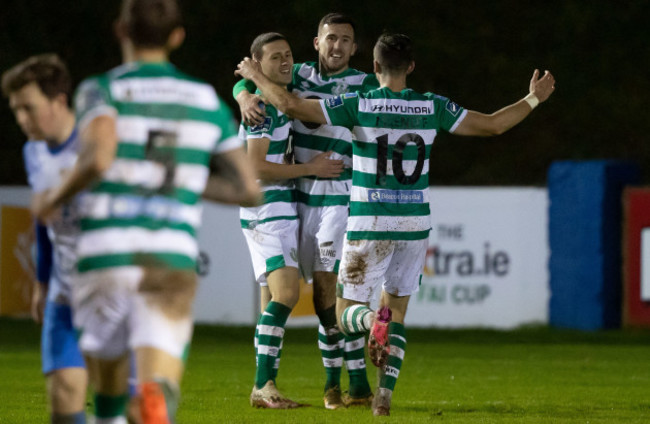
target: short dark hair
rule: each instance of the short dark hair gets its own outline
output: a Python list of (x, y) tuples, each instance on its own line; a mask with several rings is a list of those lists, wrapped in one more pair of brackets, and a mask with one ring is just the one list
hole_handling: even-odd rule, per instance
[(336, 12), (332, 12), (334, 13), (329, 13), (324, 16), (320, 21), (318, 27), (319, 34), (324, 25), (336, 24), (349, 24), (352, 28), (356, 35), (356, 26), (355, 22), (352, 18), (347, 15)]
[(411, 40), (408, 36), (403, 34), (383, 33), (378, 39), (374, 47), (374, 53), (375, 59), (381, 65), (382, 69), (388, 72), (388, 73), (406, 71), (411, 63), (414, 59), (413, 50), (413, 44)]
[(119, 19), (126, 31), (127, 35), (136, 47), (151, 48), (165, 47), (172, 31), (182, 25), (182, 16), (176, 0), (124, 0), (122, 4), (122, 9)]
[(280, 33), (274, 32), (269, 32), (258, 35), (251, 44), (250, 53), (252, 58), (257, 60), (261, 60), (263, 55), (263, 49), (264, 45), (268, 44), (275, 41), (282, 40), (288, 41), (286, 37)]
[(68, 103), (70, 103), (72, 88), (71, 76), (65, 63), (55, 54), (50, 53), (32, 56), (14, 66), (3, 73), (2, 78), (2, 91), (5, 97), (21, 89), (31, 83), (36, 83), (47, 98), (52, 99), (61, 94), (66, 94)]

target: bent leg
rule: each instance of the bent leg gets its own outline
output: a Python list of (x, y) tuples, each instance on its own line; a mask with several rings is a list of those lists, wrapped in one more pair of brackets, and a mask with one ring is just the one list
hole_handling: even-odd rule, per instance
[(144, 424), (174, 422), (180, 396), (180, 384), (192, 334), (192, 308), (197, 286), (197, 276), (193, 271), (175, 270), (160, 268), (147, 268), (137, 290), (134, 302), (134, 310), (130, 324), (131, 330), (130, 345), (135, 351), (140, 412)]
[(88, 375), (86, 369), (81, 367), (70, 367), (56, 370), (46, 376), (46, 380), (48, 395), (54, 423), (59, 422), (63, 422), (64, 417), (81, 416), (85, 416), (85, 410), (88, 380)]

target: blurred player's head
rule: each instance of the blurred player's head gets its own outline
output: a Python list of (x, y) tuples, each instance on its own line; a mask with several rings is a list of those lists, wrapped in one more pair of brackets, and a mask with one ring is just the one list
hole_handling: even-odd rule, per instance
[(117, 24), (117, 33), (122, 43), (126, 42), (135, 49), (164, 49), (169, 52), (180, 46), (184, 38), (184, 31), (182, 27), (182, 16), (176, 0), (123, 0), (121, 12)]
[(265, 76), (275, 83), (283, 86), (289, 84), (292, 79), (292, 68), (294, 63), (290, 46), (285, 36), (281, 34), (273, 32), (261, 34), (257, 36), (251, 45), (250, 51), (252, 58), (260, 63), (263, 72)]
[(9, 100), (9, 104), (22, 131), (29, 139), (62, 141), (61, 137), (65, 140), (69, 134), (63, 134), (74, 117), (69, 106), (72, 83), (68, 68), (56, 54), (44, 54), (31, 57), (17, 64), (3, 74), (2, 79), (2, 92)]
[(384, 33), (378, 39), (374, 47), (373, 53), (375, 64), (375, 72), (391, 75), (407, 74), (411, 72), (414, 66), (414, 61), (412, 41), (408, 36), (401, 34)]
[(319, 53), (319, 61), (321, 72), (327, 75), (337, 74), (346, 70), (349, 66), (350, 58), (355, 54), (357, 47), (355, 40), (355, 22), (349, 17), (339, 13), (329, 13), (323, 17), (319, 23), (318, 30), (318, 35), (314, 39), (314, 47)]

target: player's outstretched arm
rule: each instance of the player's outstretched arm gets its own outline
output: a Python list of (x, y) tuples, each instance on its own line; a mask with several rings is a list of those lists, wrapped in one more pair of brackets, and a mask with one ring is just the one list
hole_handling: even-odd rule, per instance
[(321, 107), (320, 101), (312, 99), (302, 99), (286, 91), (286, 89), (272, 82), (264, 76), (258, 63), (249, 58), (244, 58), (234, 73), (255, 83), (266, 99), (278, 109), (293, 118), (315, 123), (326, 124), (327, 120)]
[(94, 118), (81, 132), (81, 147), (77, 161), (71, 172), (64, 177), (61, 185), (50, 190), (43, 192), (41, 196), (33, 196), (31, 209), (36, 218), (44, 222), (51, 216), (54, 211), (78, 193), (90, 185), (110, 167), (115, 157), (118, 142), (115, 119), (107, 114)]
[(527, 117), (534, 108), (540, 103), (546, 101), (553, 92), (555, 88), (555, 80), (552, 74), (548, 71), (541, 77), (539, 77), (539, 70), (535, 69), (529, 85), (529, 94), (522, 99), (491, 114), (485, 114), (474, 111), (468, 111), (466, 116), (454, 132), (453, 134), (471, 136), (492, 136), (504, 133)]
[(241, 204), (245, 206), (254, 206), (262, 202), (262, 197), (255, 173), (244, 149), (241, 147), (229, 151), (213, 155), (211, 163), (211, 174), (209, 178), (203, 194), (205, 198), (223, 203), (232, 204)]

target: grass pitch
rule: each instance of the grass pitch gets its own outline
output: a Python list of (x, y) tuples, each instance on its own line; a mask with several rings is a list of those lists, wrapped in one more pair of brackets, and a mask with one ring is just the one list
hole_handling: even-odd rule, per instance
[[(650, 331), (614, 331), (587, 333), (539, 328), (522, 329), (514, 331), (464, 330), (459, 331), (407, 329), (406, 356), (394, 395), (390, 418), (374, 418), (368, 409), (360, 408), (331, 411), (324, 410), (321, 396), (325, 377), (316, 343), (316, 329), (287, 329), (277, 386), (295, 401), (311, 404), (308, 408), (285, 411), (260, 410), (249, 407), (248, 399), (254, 379), (253, 328), (200, 326), (196, 330), (182, 389), (183, 394), (178, 423), (338, 423), (553, 423), (650, 423)], [(39, 370), (39, 328), (28, 320), (0, 319), (0, 424), (48, 422), (43, 379)], [(375, 370), (368, 360), (369, 379), (374, 386)], [(344, 389), (348, 386), (345, 371), (342, 378)]]

